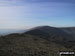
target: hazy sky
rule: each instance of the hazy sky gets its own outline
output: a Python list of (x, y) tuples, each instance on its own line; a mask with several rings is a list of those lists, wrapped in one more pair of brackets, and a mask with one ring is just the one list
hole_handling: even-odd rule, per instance
[(72, 26), (70, 27), (74, 26), (75, 28), (75, 0), (0, 0), (0, 29), (27, 29), (33, 27), (42, 25), (46, 25), (58, 27), (68, 27)]

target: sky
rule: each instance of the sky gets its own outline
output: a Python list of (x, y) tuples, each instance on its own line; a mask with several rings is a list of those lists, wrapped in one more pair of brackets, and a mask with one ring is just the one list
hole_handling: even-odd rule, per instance
[(38, 26), (45, 26), (45, 25), (57, 27), (75, 27), (75, 0), (0, 0), (0, 29), (27, 29)]

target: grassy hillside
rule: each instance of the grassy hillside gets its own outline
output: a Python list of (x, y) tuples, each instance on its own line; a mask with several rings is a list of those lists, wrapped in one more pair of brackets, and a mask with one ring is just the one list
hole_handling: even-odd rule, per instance
[(61, 51), (71, 51), (75, 50), (75, 49), (74, 45), (72, 48), (67, 48), (62, 45), (58, 44), (54, 42), (50, 42), (40, 37), (31, 35), (23, 34), (12, 34), (5, 36), (1, 36), (0, 39), (0, 56), (58, 56), (59, 55), (58, 52)]
[(74, 37), (70, 34), (69, 34), (63, 30), (58, 28), (46, 26), (41, 26), (43, 27), (38, 27), (31, 29), (28, 31), (24, 33), (20, 34), (17, 33), (11, 34), (4, 36), (0, 36), (0, 56), (59, 56), (59, 51), (75, 51), (75, 37)]

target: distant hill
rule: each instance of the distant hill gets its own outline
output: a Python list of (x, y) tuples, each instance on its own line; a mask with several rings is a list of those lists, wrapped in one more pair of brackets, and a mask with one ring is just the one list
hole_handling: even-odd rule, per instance
[(64, 32), (66, 31), (61, 29), (61, 28), (52, 27), (48, 26), (41, 26), (33, 28), (32, 29), (24, 33), (27, 34), (43, 37), (41, 38), (44, 38), (50, 40), (61, 42), (65, 41), (69, 41), (74, 40), (72, 34), (70, 34), (66, 32)]
[(72, 34), (67, 33), (65, 28), (65, 31), (63, 28), (59, 28), (47, 26), (38, 26), (40, 27), (36, 27), (29, 30), (23, 33), (17, 33), (9, 34), (4, 36), (0, 36), (0, 56), (59, 56), (59, 51), (75, 51), (75, 43), (73, 38), (74, 38), (72, 35)]
[(68, 28), (64, 27), (66, 28), (60, 28), (62, 29), (69, 34), (71, 34), (75, 40), (75, 27), (66, 27)]
[(27, 29), (22, 30), (24, 29), (20, 30), (22, 29), (0, 29), (0, 35), (5, 35), (15, 33), (22, 33), (27, 31)]

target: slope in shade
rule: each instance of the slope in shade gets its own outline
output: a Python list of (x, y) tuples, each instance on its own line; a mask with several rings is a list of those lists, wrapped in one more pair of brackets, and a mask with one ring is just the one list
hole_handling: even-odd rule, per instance
[(62, 41), (69, 41), (73, 40), (73, 39), (72, 35), (69, 34), (62, 30), (62, 29), (54, 27), (46, 26), (41, 26), (33, 28), (32, 29), (24, 33), (26, 34), (35, 35), (35, 36), (39, 36), (48, 40), (57, 41), (61, 42)]

